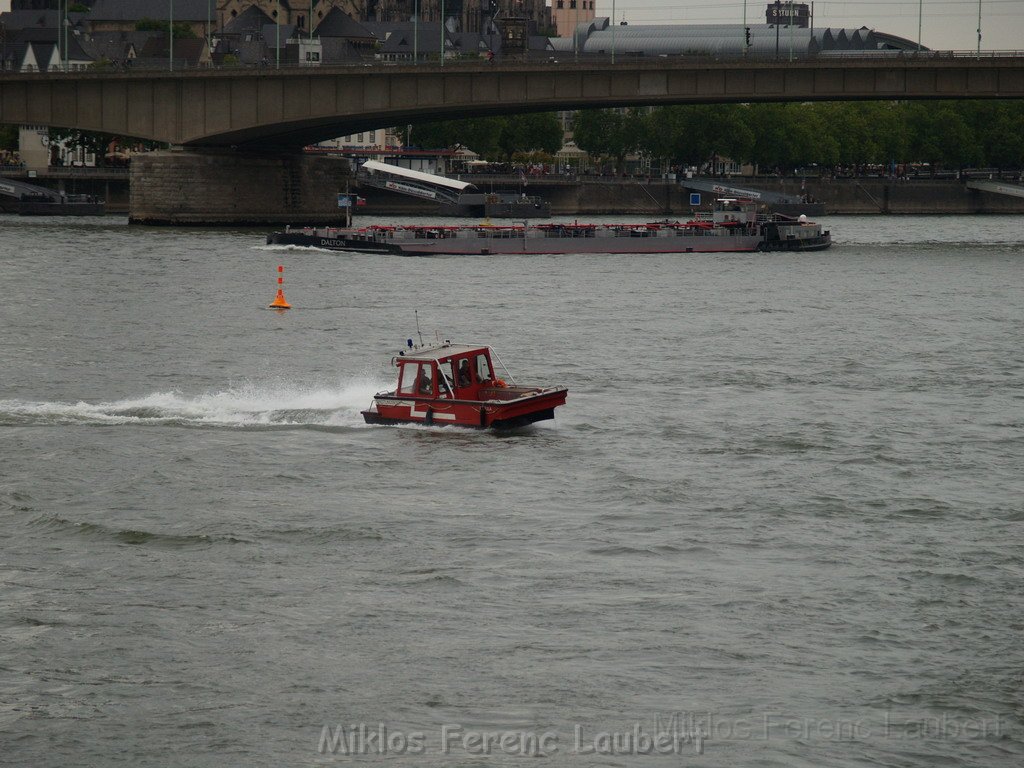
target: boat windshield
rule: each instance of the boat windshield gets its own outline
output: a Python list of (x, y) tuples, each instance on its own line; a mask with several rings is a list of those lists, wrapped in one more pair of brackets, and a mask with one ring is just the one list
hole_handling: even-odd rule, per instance
[(405, 363), (402, 368), (398, 393), (406, 395), (428, 395), (433, 394), (432, 379), (433, 379), (431, 367), (428, 363)]

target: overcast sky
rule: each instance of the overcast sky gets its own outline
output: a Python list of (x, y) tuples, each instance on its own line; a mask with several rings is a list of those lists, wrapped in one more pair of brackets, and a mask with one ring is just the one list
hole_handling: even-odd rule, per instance
[[(917, 41), (919, 8), (923, 7), (922, 44), (930, 48), (964, 50), (974, 50), (977, 46), (979, 0), (815, 0), (814, 5), (815, 27), (868, 27)], [(744, 0), (615, 0), (615, 19), (637, 24), (678, 23), (742, 23)], [(993, 50), (1024, 50), (1024, 0), (982, 0), (982, 48)], [(767, 0), (747, 0), (747, 21), (765, 23)], [(612, 16), (612, 0), (596, 0), (597, 15)]]

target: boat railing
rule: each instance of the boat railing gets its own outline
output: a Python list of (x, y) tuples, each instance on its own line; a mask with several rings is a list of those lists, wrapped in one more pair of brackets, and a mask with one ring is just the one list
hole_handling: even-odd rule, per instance
[(558, 391), (565, 388), (556, 386), (546, 387), (540, 387), (524, 385), (520, 386), (514, 386), (501, 388), (495, 387), (484, 387), (479, 390), (479, 396), (481, 400), (496, 401), (509, 401), (518, 399), (527, 396), (536, 396)]
[(517, 386), (517, 383), (507, 367), (501, 359), (497, 352), (492, 348), (488, 347), (492, 356), (502, 368), (506, 376), (513, 386)]

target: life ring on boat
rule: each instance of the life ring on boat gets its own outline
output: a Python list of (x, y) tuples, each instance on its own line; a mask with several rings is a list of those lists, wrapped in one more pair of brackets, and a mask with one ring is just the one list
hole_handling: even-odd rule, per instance
[(493, 385), (496, 388), (506, 388), (507, 386), (506, 381), (499, 379), (495, 379)]

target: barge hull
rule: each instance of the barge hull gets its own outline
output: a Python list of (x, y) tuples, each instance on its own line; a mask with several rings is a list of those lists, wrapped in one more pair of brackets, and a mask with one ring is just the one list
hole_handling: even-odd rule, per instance
[(542, 255), (581, 254), (661, 254), (751, 252), (762, 249), (763, 238), (751, 235), (731, 235), (630, 238), (520, 238), (498, 239), (453, 238), (433, 240), (398, 240), (362, 239), (308, 235), (296, 232), (280, 232), (267, 235), (267, 244), (318, 248), (341, 251), (394, 254), (412, 256), (445, 255), (500, 255), (505, 254)]

